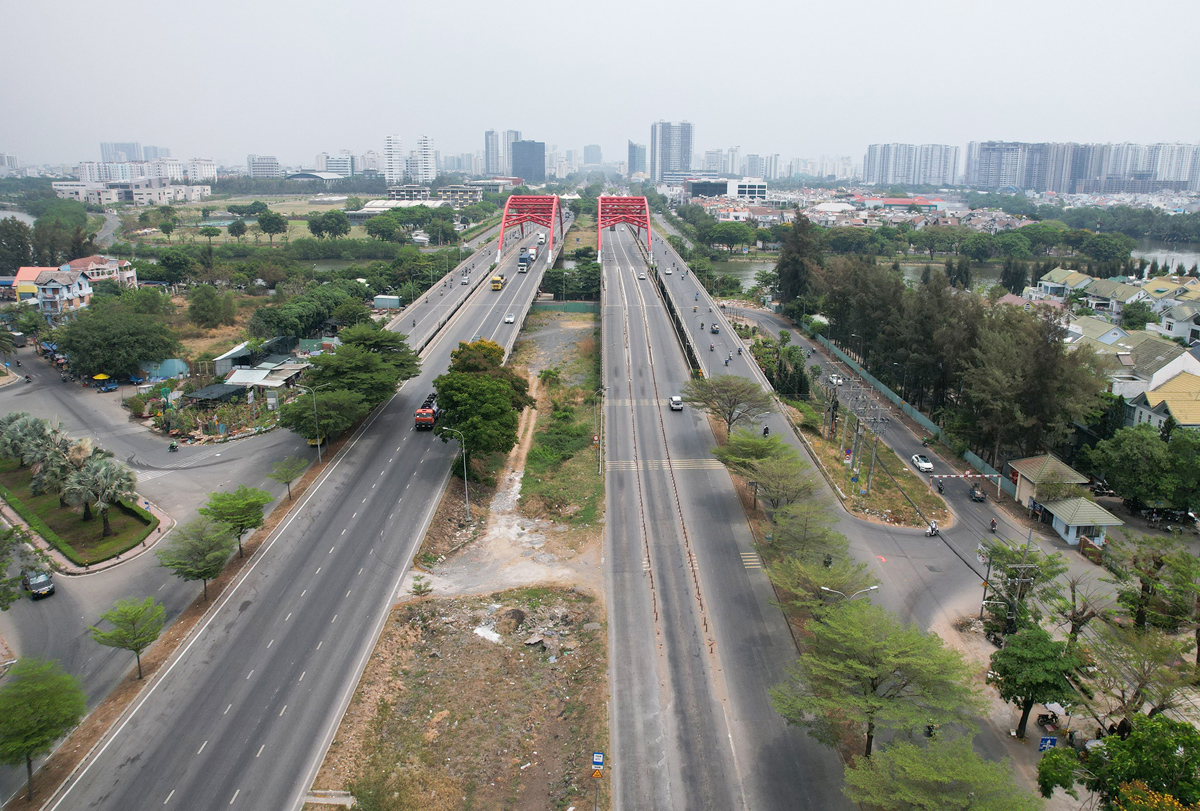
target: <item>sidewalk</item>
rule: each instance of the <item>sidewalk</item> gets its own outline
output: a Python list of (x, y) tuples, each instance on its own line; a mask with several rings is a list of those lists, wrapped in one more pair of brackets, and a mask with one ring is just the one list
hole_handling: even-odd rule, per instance
[[(121, 554), (91, 566), (78, 566), (67, 559), (55, 548), (39, 535), (31, 530), (26, 523), (6, 501), (0, 498), (0, 520), (6, 527), (24, 530), (34, 546), (49, 558), (56, 573), (68, 576), (80, 576), (108, 570), (137, 557), (152, 549), (177, 523), (172, 518), (147, 499), (138, 496), (136, 500), (145, 509), (158, 519), (159, 523), (156, 529), (137, 546)], [(4, 646), (0, 640), (0, 650)]]

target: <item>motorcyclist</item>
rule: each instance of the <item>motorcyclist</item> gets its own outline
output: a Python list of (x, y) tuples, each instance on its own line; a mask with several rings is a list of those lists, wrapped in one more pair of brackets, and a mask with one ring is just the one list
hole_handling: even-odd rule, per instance
[(737, 353), (740, 357), (742, 354), (742, 348), (738, 346)]
[(939, 493), (939, 494), (944, 493), (944, 485), (942, 481), (938, 479), (937, 485), (937, 489)]
[(178, 450), (178, 444), (176, 440), (172, 440), (169, 445), (169, 451), (173, 452)]
[(31, 382), (31, 377), (29, 374), (25, 374), (24, 378), (26, 382)]
[(711, 343), (710, 344), (710, 352), (713, 351), (715, 351), (715, 345)]
[(995, 518), (992, 518), (990, 524), (990, 530), (993, 534), (996, 530), (997, 526), (997, 522)]
[(763, 436), (765, 437), (769, 436), (769, 426), (764, 425), (763, 430)]

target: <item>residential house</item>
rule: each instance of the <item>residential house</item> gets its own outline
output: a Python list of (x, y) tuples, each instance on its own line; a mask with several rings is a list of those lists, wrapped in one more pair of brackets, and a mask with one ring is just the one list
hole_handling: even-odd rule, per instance
[(1183, 301), (1188, 293), (1195, 293), (1200, 292), (1200, 279), (1188, 277), (1159, 277), (1148, 280), (1142, 287), (1148, 295), (1148, 300), (1155, 312), (1160, 312)]
[(1070, 316), (1067, 325), (1068, 333), (1065, 339), (1067, 344), (1073, 344), (1084, 338), (1097, 342), (1106, 346), (1110, 346), (1122, 339), (1128, 338), (1129, 332), (1102, 319), (1090, 316)]
[[(1126, 425), (1131, 426), (1147, 423), (1160, 429), (1169, 415), (1180, 427), (1200, 428), (1200, 371), (1181, 371), (1153, 388), (1139, 394), (1127, 403), (1126, 414)], [(1195, 361), (1195, 356), (1185, 353)]]
[(1123, 308), (1137, 301), (1150, 300), (1149, 295), (1143, 288), (1127, 284), (1111, 279), (1095, 279), (1083, 289), (1085, 305), (1095, 312), (1108, 315), (1119, 321)]
[(58, 326), (77, 311), (87, 306), (92, 296), (92, 290), (88, 278), (81, 270), (43, 270), (36, 279), (37, 297), (40, 311), (52, 325)]
[(1200, 342), (1200, 302), (1186, 301), (1164, 309), (1160, 314), (1160, 322), (1156, 324), (1147, 324), (1146, 329), (1170, 339), (1182, 339), (1190, 345)]
[(61, 269), (77, 270), (83, 272), (91, 284), (101, 280), (111, 280), (121, 286), (134, 288), (138, 286), (136, 270), (129, 261), (97, 255), (72, 260)]
[[(1032, 311), (1034, 307), (1048, 308), (1052, 311), (1056, 310), (1060, 312), (1047, 313), (1048, 317), (1061, 318), (1065, 314), (1066, 306), (1064, 302), (1048, 299), (1034, 300), (1028, 296), (1020, 296), (1010, 293), (1006, 293), (997, 300), (997, 304), (1002, 304), (1019, 307), (1028, 312)], [(1031, 288), (1026, 288), (1027, 293)], [(1071, 338), (1067, 337), (1069, 343)]]
[(1044, 274), (1039, 280), (1036, 289), (1032, 294), (1033, 300), (1045, 300), (1064, 301), (1068, 298), (1071, 291), (1084, 289), (1095, 281), (1091, 276), (1075, 271), (1062, 268), (1056, 268)]
[(1200, 361), (1176, 343), (1144, 331), (1136, 331), (1108, 345), (1084, 337), (1071, 346), (1089, 345), (1100, 355), (1108, 358), (1113, 362), (1109, 371), (1110, 391), (1115, 395), (1122, 396), (1129, 400), (1144, 392), (1156, 387), (1180, 372), (1185, 371), (1200, 374)]
[(14, 278), (13, 285), (16, 289), (16, 300), (21, 301), (29, 301), (36, 304), (37, 294), (36, 280), (41, 273), (48, 271), (55, 271), (61, 269), (56, 267), (20, 267)]
[(1038, 485), (1053, 482), (1062, 482), (1074, 484), (1085, 484), (1089, 478), (1074, 470), (1051, 453), (1046, 455), (1015, 460), (1009, 463), (1011, 480), (1016, 484), (1016, 500), (1021, 504), (1029, 506), (1034, 500)]

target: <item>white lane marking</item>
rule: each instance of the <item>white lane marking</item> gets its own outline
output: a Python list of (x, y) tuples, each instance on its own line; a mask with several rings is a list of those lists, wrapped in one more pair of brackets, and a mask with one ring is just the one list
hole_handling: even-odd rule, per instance
[(332, 554), (335, 548), (335, 546), (331, 546), (331, 547), (328, 554)]
[(321, 647), (323, 643), (323, 641), (321, 642), (319, 642), (316, 648), (316, 650), (319, 650)]
[(267, 646), (268, 649), (273, 645), (274, 639), (270, 640)]
[(364, 498), (361, 503), (365, 504), (365, 503), (367, 499), (365, 498)]
[(298, 680), (298, 683), (301, 682), (306, 674), (306, 671), (303, 671), (301, 675)]
[(347, 530), (345, 529), (343, 529), (341, 535), (343, 535), (345, 534)]
[(352, 516), (352, 520), (357, 517), (357, 510)]
[(227, 707), (225, 711), (224, 710), (223, 715), (228, 713), (232, 706), (231, 702)]
[(206, 740), (199, 749), (197, 753), (198, 756), (203, 751), (206, 746), (208, 741)]
[(279, 717), (283, 717), (282, 716), (285, 712), (287, 708), (287, 705), (284, 705), (279, 714)]
[(290, 613), (285, 617), (285, 622), (289, 620), (291, 615), (292, 615), (292, 612), (288, 612)]
[(236, 800), (239, 793), (240, 793), (240, 789), (239, 789), (234, 792), (233, 796), (230, 801), (229, 805), (233, 805)]
[(321, 570), (321, 567), (318, 567), (315, 573), (315, 574), (319, 574)]
[(352, 589), (350, 590), (348, 590), (346, 594), (346, 597), (349, 597), (351, 593)]
[(160, 591), (164, 588), (166, 584), (165, 583), (157, 590)]
[(253, 668), (248, 674), (246, 678), (246, 680), (249, 680), (250, 679), (254, 672)]
[(164, 801), (164, 805), (168, 804), (175, 791), (173, 788), (170, 793), (169, 793)]
[(302, 592), (301, 597), (305, 596), (307, 590), (305, 588)]
[(336, 621), (336, 620), (338, 616), (339, 615), (335, 614), (331, 621), (331, 624)]
[(265, 748), (265, 744), (263, 744), (258, 751), (255, 756), (257, 758), (260, 756)]
[(359, 572), (358, 570), (358, 575), (361, 575), (363, 571), (363, 568), (360, 568)]

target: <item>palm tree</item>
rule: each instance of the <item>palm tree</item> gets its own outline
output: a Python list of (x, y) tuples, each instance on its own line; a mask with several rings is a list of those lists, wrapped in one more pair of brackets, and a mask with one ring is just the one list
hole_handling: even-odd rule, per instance
[(24, 461), (32, 452), (34, 447), (43, 441), (48, 431), (48, 422), (41, 418), (34, 417), (26, 413), (21, 413), (5, 425), (0, 436), (0, 455), (19, 461), (23, 466), (30, 463)]
[(49, 492), (58, 494), (60, 506), (68, 506), (63, 492), (66, 482), (72, 473), (81, 469), (89, 458), (107, 458), (113, 456), (112, 452), (96, 448), (90, 438), (85, 437), (77, 441), (72, 440), (60, 424), (56, 423), (50, 427), (49, 439), (32, 468), (33, 474), (30, 484), (31, 489), (34, 494)]
[(68, 503), (74, 506), (84, 505), (84, 521), (92, 519), (91, 505), (94, 501), (103, 521), (103, 538), (111, 535), (108, 513), (109, 507), (122, 500), (132, 499), (135, 495), (136, 476), (126, 465), (110, 457), (100, 456), (91, 456), (84, 463), (82, 468), (70, 474), (65, 484), (63, 492)]

